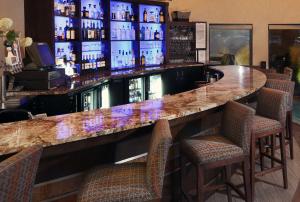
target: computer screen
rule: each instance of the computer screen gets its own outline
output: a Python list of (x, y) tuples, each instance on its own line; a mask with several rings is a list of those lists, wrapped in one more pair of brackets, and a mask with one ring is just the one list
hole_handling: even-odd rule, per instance
[(55, 66), (55, 60), (53, 56), (47, 43), (33, 43), (32, 46), (31, 46), (26, 49), (29, 56), (33, 63), (39, 68), (44, 67)]

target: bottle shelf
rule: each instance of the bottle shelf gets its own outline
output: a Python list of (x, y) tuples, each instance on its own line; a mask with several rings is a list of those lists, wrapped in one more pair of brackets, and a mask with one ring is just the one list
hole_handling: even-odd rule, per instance
[(58, 15), (56, 14), (53, 16), (58, 17), (67, 18), (77, 20), (75, 19), (80, 19), (76, 16), (72, 16)]
[(120, 22), (133, 23), (139, 23), (137, 21), (133, 21), (121, 20), (109, 20), (112, 22)]
[(110, 40), (113, 42), (137, 42), (137, 40)]
[(99, 18), (91, 18), (81, 17), (82, 20), (89, 20), (98, 21), (102, 21), (105, 19)]
[(152, 42), (150, 41), (155, 42), (162, 42), (166, 40), (139, 40), (142, 42)]
[(81, 42), (79, 40), (55, 40), (55, 43), (72, 43)]
[(145, 24), (155, 24), (164, 25), (166, 23), (164, 22), (165, 23), (153, 22), (140, 22), (138, 23)]

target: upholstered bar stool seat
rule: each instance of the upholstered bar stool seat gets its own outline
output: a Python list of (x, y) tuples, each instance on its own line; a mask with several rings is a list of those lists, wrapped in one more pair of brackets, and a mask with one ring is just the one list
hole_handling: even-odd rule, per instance
[(165, 173), (165, 168), (167, 160), (169, 149), (172, 143), (172, 138), (169, 125), (168, 120), (159, 120), (155, 125), (152, 134), (149, 151), (147, 157), (147, 162), (141, 163), (129, 163), (117, 165), (112, 165), (100, 166), (92, 169), (87, 173), (82, 186), (81, 187), (78, 197), (78, 201), (83, 202), (130, 202), (155, 201), (162, 198), (162, 192)]
[(80, 198), (81, 201), (99, 201), (103, 202), (120, 201), (146, 201), (157, 197), (149, 188), (145, 177), (146, 173), (146, 163), (134, 163), (132, 164), (125, 164), (110, 166), (99, 167), (92, 169), (86, 177), (82, 189), (82, 194)]
[(262, 137), (266, 135), (269, 135), (270, 131), (271, 131), (272, 134), (272, 131), (280, 131), (282, 128), (282, 126), (280, 122), (276, 120), (271, 119), (257, 115), (254, 117), (253, 124), (253, 129), (252, 127), (253, 132), (256, 136), (257, 137)]
[(196, 138), (198, 139), (192, 140), (194, 139), (187, 140), (182, 143), (181, 147), (187, 155), (191, 157), (195, 163), (204, 164), (221, 160), (226, 160), (235, 157), (243, 156), (244, 154), (242, 148), (237, 146), (228, 139), (222, 136), (218, 135), (209, 135), (205, 136)]

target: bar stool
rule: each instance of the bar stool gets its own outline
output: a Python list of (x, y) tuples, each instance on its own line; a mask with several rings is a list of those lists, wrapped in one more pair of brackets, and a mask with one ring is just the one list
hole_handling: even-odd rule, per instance
[[(206, 135), (191, 139), (183, 140), (181, 143), (181, 149), (182, 161), (181, 165), (182, 175), (181, 177), (184, 178), (183, 173), (186, 164), (183, 157), (186, 157), (193, 165), (197, 167), (197, 176), (198, 180), (197, 185), (198, 202), (202, 202), (205, 198), (204, 194), (227, 186), (227, 197), (230, 202), (232, 199), (230, 188), (234, 189), (239, 194), (247, 201), (251, 201), (251, 191), (249, 167), (250, 140), (251, 134), (251, 129), (253, 122), (253, 118), (255, 114), (254, 110), (236, 102), (230, 101), (225, 106), (220, 129), (220, 133), (216, 134)], [(206, 185), (204, 181), (205, 170), (206, 170), (224, 167), (226, 171), (226, 184), (214, 186)], [(242, 194), (230, 181), (231, 174), (230, 171), (231, 166), (242, 162), (245, 194)], [(185, 195), (184, 189), (182, 184), (182, 191)]]
[(20, 152), (13, 156), (7, 159), (0, 163), (0, 201), (20, 201), (27, 202), (31, 201), (32, 193), (35, 181), (36, 174), (42, 152), (42, 146), (33, 146)]
[[(283, 180), (285, 190), (288, 187), (287, 172), (286, 155), (284, 141), (284, 132), (286, 117), (287, 93), (277, 90), (266, 88), (262, 88), (258, 96), (257, 109), (252, 128), (251, 153), (251, 169), (252, 199), (254, 199), (255, 191), (255, 177), (261, 176), (278, 170), (282, 170)], [(275, 149), (273, 144), (271, 150), (271, 155), (265, 152), (262, 142), (265, 138), (271, 137), (274, 141), (276, 134), (279, 134), (280, 142), (280, 148), (281, 158), (279, 159), (275, 157)], [(259, 152), (261, 164), (261, 171), (259, 172), (255, 170), (256, 148), (256, 142), (259, 142)], [(281, 165), (279, 166), (270, 168), (266, 170), (264, 164), (263, 157), (267, 157), (273, 161), (275, 161)], [(272, 145), (274, 142), (272, 140)]]
[(286, 134), (285, 138), (286, 138), (288, 142), (286, 143), (289, 145), (290, 153), (290, 158), (292, 159), (294, 158), (293, 139), (293, 134), (292, 125), (293, 125), (292, 121), (293, 103), (293, 99), (295, 86), (295, 82), (290, 81), (278, 80), (269, 79), (266, 84), (265, 87), (283, 91), (287, 93), (288, 93), (287, 104), (286, 124)]
[(291, 79), (290, 75), (286, 74), (274, 73), (266, 73), (267, 79), (273, 79), (282, 80), (291, 81)]
[(141, 163), (128, 163), (117, 165), (111, 165), (101, 166), (94, 168), (88, 172), (85, 178), (78, 197), (78, 201), (83, 202), (99, 202), (128, 201), (137, 202), (142, 201), (157, 200), (162, 197), (162, 192), (166, 165), (169, 149), (172, 143), (172, 138), (168, 121), (166, 120), (159, 120), (156, 124), (153, 130), (150, 144), (150, 148), (148, 153), (147, 162)]

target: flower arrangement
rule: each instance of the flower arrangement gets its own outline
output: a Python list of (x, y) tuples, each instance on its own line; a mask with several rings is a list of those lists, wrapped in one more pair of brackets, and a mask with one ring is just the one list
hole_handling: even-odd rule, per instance
[(14, 73), (19, 72), (23, 66), (22, 60), (25, 55), (25, 48), (31, 46), (33, 41), (30, 37), (21, 37), (21, 33), (14, 30), (13, 27), (14, 23), (12, 19), (8, 18), (1, 18), (0, 21), (0, 41), (2, 40), (3, 44), (5, 48), (5, 56), (4, 67), (10, 67), (10, 68), (6, 70), (12, 73)]
[(13, 20), (9, 18), (4, 18), (0, 19), (0, 36), (2, 39), (6, 47), (11, 46), (12, 46), (17, 39), (20, 39), (20, 43), (21, 47), (27, 47), (31, 46), (32, 42), (32, 38), (28, 37), (24, 38), (21, 38), (21, 34), (13, 29)]

